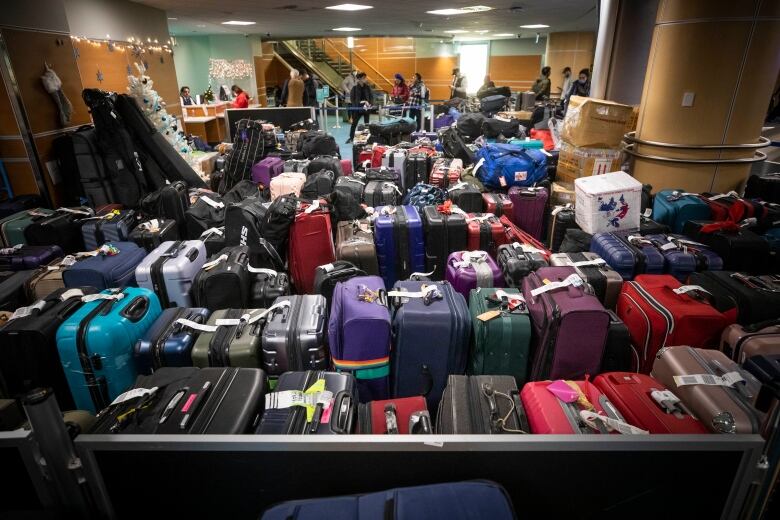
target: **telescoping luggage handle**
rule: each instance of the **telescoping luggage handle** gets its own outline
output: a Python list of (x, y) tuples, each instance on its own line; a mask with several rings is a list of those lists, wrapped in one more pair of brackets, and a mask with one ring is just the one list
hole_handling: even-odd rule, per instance
[(274, 304), (265, 310), (256, 314), (261, 309), (256, 309), (249, 313), (244, 314), (239, 318), (217, 319), (214, 325), (201, 324), (195, 321), (182, 318), (176, 320), (174, 323), (182, 327), (203, 332), (216, 332), (220, 327), (227, 326), (233, 326), (250, 325), (258, 321), (278, 309), (290, 307), (290, 300), (285, 300)]

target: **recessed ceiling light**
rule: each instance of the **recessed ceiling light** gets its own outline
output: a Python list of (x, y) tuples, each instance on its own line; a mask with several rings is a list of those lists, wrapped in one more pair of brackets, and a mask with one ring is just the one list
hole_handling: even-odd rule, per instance
[(494, 36), (499, 37), (512, 37), (516, 36), (515, 34), (511, 33), (499, 33), (494, 35)]
[(448, 30), (444, 31), (445, 33), (454, 34), (458, 34), (467, 33), (470, 31), (466, 30), (458, 29), (454, 29), (452, 30)]
[(487, 6), (477, 5), (479, 6), (474, 6), (459, 8), (453, 8), (441, 9), (437, 10), (425, 11), (429, 14), (448, 16), (489, 11), (493, 9)]
[(166, 19), (171, 20), (178, 20), (178, 18), (176, 17), (169, 17)]
[(347, 32), (353, 32), (362, 30), (361, 28), (349, 27), (337, 27), (339, 28), (335, 28), (331, 29), (334, 31)]
[(478, 30), (473, 32), (480, 34), (485, 34), (491, 31), (488, 30)]
[(224, 25), (247, 26), (256, 24), (256, 22), (252, 21), (231, 20), (231, 21), (222, 22), (223, 26)]
[(329, 6), (325, 8), (331, 10), (352, 11), (357, 11), (371, 9), (374, 7), (372, 6), (357, 4), (346, 3), (341, 5)]
[(536, 29), (547, 28), (551, 27), (549, 25), (541, 24), (531, 24), (529, 25), (522, 25), (519, 27), (526, 29)]

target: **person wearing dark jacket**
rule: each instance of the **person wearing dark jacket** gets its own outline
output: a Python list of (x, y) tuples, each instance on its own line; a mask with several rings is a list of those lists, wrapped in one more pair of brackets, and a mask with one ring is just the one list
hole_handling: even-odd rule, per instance
[(304, 83), (303, 105), (306, 106), (317, 107), (317, 81), (308, 73), (310, 72), (304, 70), (301, 74), (301, 78)]
[(575, 96), (588, 97), (590, 90), (590, 71), (586, 67), (579, 72), (578, 80), (573, 82), (569, 90), (566, 94), (564, 102), (565, 102), (564, 111), (568, 108), (569, 100), (571, 96)]
[(352, 89), (350, 96), (350, 104), (352, 115), (352, 122), (350, 130), (350, 135), (347, 143), (351, 143), (353, 139), (357, 127), (362, 116), (367, 125), (369, 122), (370, 114), (369, 109), (373, 103), (373, 94), (370, 87), (367, 82), (366, 74), (361, 72), (356, 75), (357, 83)]

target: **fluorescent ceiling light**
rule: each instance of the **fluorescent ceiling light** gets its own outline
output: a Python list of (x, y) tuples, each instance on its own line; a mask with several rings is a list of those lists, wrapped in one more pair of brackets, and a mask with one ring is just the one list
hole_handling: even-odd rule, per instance
[(356, 4), (347, 3), (339, 5), (325, 7), (330, 10), (350, 11), (357, 11), (371, 9), (374, 7), (372, 6)]
[(500, 37), (512, 37), (516, 36), (515, 34), (511, 33), (498, 33), (500, 34), (496, 34), (493, 36)]
[(174, 17), (169, 17), (166, 19), (171, 20), (178, 20), (178, 18)]
[(445, 33), (454, 34), (458, 34), (467, 33), (470, 31), (466, 30), (458, 29), (454, 29), (452, 30), (448, 30), (444, 31)]
[(361, 28), (347, 27), (337, 27), (339, 28), (335, 28), (331, 29), (334, 31), (347, 32), (353, 32), (362, 30)]
[(489, 11), (493, 9), (491, 7), (478, 5), (479, 6), (474, 6), (459, 8), (453, 8), (441, 9), (437, 10), (425, 11), (429, 14), (448, 16), (464, 14)]
[(480, 34), (485, 34), (491, 31), (488, 30), (478, 30), (473, 32)]
[(551, 27), (549, 25), (541, 24), (531, 24), (529, 25), (521, 25), (520, 28), (529, 29), (536, 29), (547, 28)]
[(230, 21), (222, 22), (223, 25), (227, 25), (244, 26), (253, 25), (257, 22), (251, 21), (230, 20), (232, 21)]

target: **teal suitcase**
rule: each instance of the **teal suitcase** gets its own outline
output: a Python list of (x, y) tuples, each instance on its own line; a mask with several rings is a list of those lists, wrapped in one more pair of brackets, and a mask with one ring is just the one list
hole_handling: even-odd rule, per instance
[(54, 213), (54, 211), (46, 208), (37, 208), (35, 209), (22, 211), (9, 216), (0, 220), (0, 244), (3, 247), (12, 247), (19, 244), (26, 244), (26, 240), (24, 236), (24, 229), (30, 224), (36, 220), (41, 219)]

